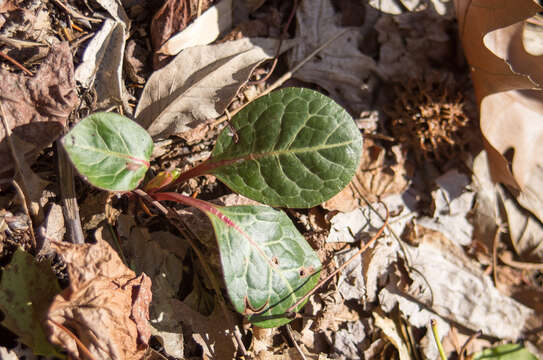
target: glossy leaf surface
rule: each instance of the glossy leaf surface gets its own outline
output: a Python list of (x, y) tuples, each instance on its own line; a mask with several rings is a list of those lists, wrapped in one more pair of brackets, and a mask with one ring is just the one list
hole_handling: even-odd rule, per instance
[[(261, 327), (278, 327), (290, 321), (285, 315), (286, 310), (295, 304), (298, 299), (315, 287), (319, 279), (321, 264), (316, 254), (299, 233), (291, 221), (284, 213), (265, 206), (233, 206), (229, 207), (218, 207), (212, 212), (206, 211), (213, 225), (219, 246), (223, 271), (228, 293), (236, 310), (247, 317), (252, 322)], [(300, 304), (294, 311), (299, 310), (304, 304)]]
[(209, 172), (215, 175), (229, 187), (240, 194), (269, 205), (300, 208), (314, 206), (332, 197), (344, 188), (351, 180), (359, 163), (362, 147), (362, 137), (351, 117), (342, 107), (329, 98), (313, 90), (298, 88), (286, 88), (257, 99), (233, 117), (232, 123), (239, 136), (237, 144), (228, 128), (220, 134), (208, 164), (214, 169)]
[(112, 113), (96, 113), (82, 120), (62, 139), (62, 143), (78, 172), (91, 184), (100, 188), (112, 191), (128, 191), (136, 188), (144, 176), (149, 166), (149, 161), (153, 147), (153, 141), (146, 131), (133, 121), (123, 116)]

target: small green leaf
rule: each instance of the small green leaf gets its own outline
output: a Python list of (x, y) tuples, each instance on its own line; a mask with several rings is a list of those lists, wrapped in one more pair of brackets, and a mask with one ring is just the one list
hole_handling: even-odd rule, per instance
[(95, 113), (82, 120), (62, 139), (62, 143), (78, 172), (91, 184), (100, 188), (112, 191), (130, 191), (137, 187), (149, 167), (149, 161), (153, 147), (152, 139), (145, 130), (133, 121), (123, 116), (113, 113)]
[(211, 172), (234, 191), (253, 199), (272, 206), (293, 207), (312, 207), (332, 197), (348, 185), (354, 175), (358, 165), (362, 149), (362, 137), (351, 117), (342, 107), (329, 98), (315, 91), (299, 88), (286, 88), (255, 100), (233, 117), (232, 123), (239, 136), (237, 144), (227, 128), (219, 136), (209, 163), (212, 168)]
[(497, 360), (537, 360), (537, 357), (520, 344), (504, 344), (492, 348), (486, 349), (480, 352), (476, 353), (473, 357), (474, 360), (482, 360), (486, 359)]
[[(230, 207), (216, 207), (212, 212), (206, 211), (213, 225), (218, 243), (224, 276), (229, 296), (236, 310), (247, 316), (250, 321), (261, 327), (278, 327), (292, 320), (285, 315), (287, 309), (317, 285), (320, 274), (321, 264), (316, 254), (299, 233), (291, 221), (284, 213), (265, 206), (232, 206)], [(302, 302), (294, 311), (298, 310), (303, 306)]]
[(0, 307), (5, 317), (1, 324), (20, 337), (21, 342), (30, 347), (36, 355), (63, 357), (48, 341), (44, 326), (48, 309), (52, 302), (55, 295), (60, 292), (60, 288), (49, 264), (43, 262), (37, 263), (33, 257), (19, 248), (15, 253), (10, 264), (4, 268), (0, 285)]

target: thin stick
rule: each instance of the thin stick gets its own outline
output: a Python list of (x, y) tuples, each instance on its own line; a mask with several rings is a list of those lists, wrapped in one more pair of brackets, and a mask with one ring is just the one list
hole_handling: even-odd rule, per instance
[(256, 81), (249, 82), (250, 85), (255, 85), (267, 81), (272, 74), (275, 69), (278, 62), (281, 46), (283, 42), (286, 37), (288, 29), (293, 19), (297, 9), (298, 5), (298, 0), (294, 0), (293, 6), (287, 22), (283, 28), (277, 47), (274, 59), (271, 67), (267, 74), (263, 78)]
[(12, 63), (14, 65), (21, 70), (27, 74), (27, 75), (31, 76), (35, 75), (33, 73), (17, 61), (6, 54), (2, 51), (0, 51), (0, 56)]
[(29, 228), (31, 236), (31, 245), (33, 249), (37, 252), (37, 243), (34, 232), (33, 227), (32, 217), (31, 216), (27, 205), (26, 198), (21, 188), (15, 179), (11, 179), (11, 183), (16, 190), (17, 193), (21, 201), (24, 210), (29, 220), (30, 224)]
[(312, 290), (307, 293), (302, 297), (293, 305), (286, 310), (287, 314), (291, 313), (304, 301), (310, 296), (325, 283), (346, 267), (349, 264), (357, 257), (361, 254), (379, 238), (388, 224), (389, 214), (388, 209), (385, 205), (386, 213), (386, 217), (383, 225), (371, 239), (365, 244), (360, 248), (360, 250), (330, 274), (324, 279), (319, 282)]
[(498, 229), (497, 227), (493, 240), (492, 247), (492, 272), (494, 283), (496, 288), (498, 287), (497, 268), (497, 250), (499, 239), (499, 235), (501, 234), (502, 230), (501, 225), (498, 225)]
[[(254, 99), (254, 100), (267, 94), (279, 87), (285, 82), (291, 78), (292, 78), (293, 74), (297, 71), (304, 65), (313, 57), (338, 38), (346, 33), (350, 29), (346, 29), (343, 31), (341, 31), (328, 40), (311, 53), (304, 59), (289, 71), (282, 76), (276, 81), (267, 89)], [(216, 126), (223, 122), (228, 118), (224, 115), (219, 118), (211, 125), (211, 129)], [(235, 115), (251, 102), (249, 102), (232, 111), (231, 116)]]
[(234, 330), (234, 337), (237, 343), (237, 344), (243, 355), (247, 357), (247, 352), (241, 338), (241, 335), (230, 314), (230, 313), (226, 307), (226, 303), (221, 293), (219, 284), (209, 265), (191, 237), (182, 226), (178, 223), (182, 221), (179, 215), (173, 209), (164, 207), (159, 201), (154, 199), (147, 193), (140, 189), (133, 190), (133, 192), (154, 206), (164, 215), (169, 219), (174, 220), (172, 223), (186, 239), (196, 254), (204, 269), (209, 279), (216, 294), (219, 299), (219, 303), (224, 314)]
[(431, 325), (433, 336), (439, 352), (441, 360), (447, 360), (437, 329), (437, 323), (435, 319), (431, 319)]
[(57, 149), (58, 173), (61, 197), (63, 208), (63, 213), (66, 223), (67, 237), (73, 244), (83, 244), (85, 241), (82, 229), (79, 211), (75, 189), (74, 174), (74, 169), (59, 139), (56, 141)]
[(477, 338), (482, 335), (482, 331), (480, 330), (477, 331), (477, 332), (471, 335), (461, 348), (459, 356), (459, 360), (464, 360), (465, 356), (464, 355), (470, 343), (474, 341)]
[(76, 343), (81, 351), (85, 354), (85, 356), (92, 360), (96, 360), (95, 358), (87, 348), (71, 331), (61, 324), (51, 319), (46, 319), (67, 333), (67, 335), (73, 339)]
[(103, 20), (95, 18), (85, 16), (79, 13), (78, 12), (62, 2), (61, 0), (54, 0), (52, 1), (73, 17), (77, 19), (88, 20), (86, 21), (97, 23), (101, 23)]
[(287, 331), (287, 333), (293, 343), (295, 347), (295, 348), (302, 359), (303, 360), (307, 360), (306, 356), (305, 355), (300, 347), (298, 343), (295, 339), (292, 333), (292, 330), (290, 324), (287, 323), (285, 327)]
[[(13, 178), (12, 183), (21, 198), (24, 209), (28, 217), (29, 217), (32, 241), (32, 246), (34, 250), (37, 250), (37, 244), (34, 233), (33, 228), (32, 218), (29, 211), (30, 205), (30, 200), (26, 198), (25, 193), (29, 194), (28, 187), (23, 176), (21, 169), (22, 169), (22, 165), (19, 160), (15, 146), (13, 142), (11, 129), (8, 124), (2, 101), (0, 101), (0, 114), (6, 135), (7, 142), (10, 149), (11, 154), (15, 164), (15, 169)], [(21, 183), (20, 185), (14, 180), (18, 173), (21, 175)]]
[(48, 45), (37, 42), (21, 40), (12, 38), (9, 37), (4, 35), (0, 35), (0, 43), (3, 43), (12, 46), (17, 49), (19, 50), (23, 48), (30, 47), (47, 47)]

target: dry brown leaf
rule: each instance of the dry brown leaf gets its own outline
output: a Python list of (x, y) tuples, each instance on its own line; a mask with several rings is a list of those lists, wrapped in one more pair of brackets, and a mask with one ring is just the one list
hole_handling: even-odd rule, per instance
[[(67, 118), (77, 102), (72, 57), (68, 43), (64, 42), (53, 46), (47, 58), (42, 64), (36, 75), (30, 78), (23, 74), (15, 74), (5, 70), (0, 70), (0, 100), (3, 104), (8, 124), (12, 130), (13, 134), (25, 147), (17, 147), (27, 158), (32, 157), (55, 140), (61, 133), (66, 124)], [(5, 140), (6, 134), (2, 126), (0, 132), (0, 173), (10, 170), (13, 165), (12, 157)]]
[[(358, 48), (363, 39), (362, 32), (355, 28), (349, 30), (320, 52), (318, 57), (314, 57), (293, 75), (297, 79), (316, 84), (326, 89), (330, 96), (352, 110), (356, 115), (368, 109), (371, 99), (372, 90), (376, 82), (376, 77), (372, 74), (376, 69), (376, 65), (373, 59), (363, 54)], [(302, 61), (313, 51), (340, 32), (346, 29), (337, 25), (337, 15), (330, 0), (302, 1), (297, 10), (296, 17), (298, 25), (297, 34), (303, 41), (289, 55), (289, 61), (292, 67)]]
[[(184, 29), (189, 21), (189, 12), (190, 10), (188, 0), (166, 0), (160, 9), (156, 12), (151, 21), (150, 29), (151, 43), (155, 51), (159, 49), (172, 35)], [(153, 56), (153, 65), (154, 69), (158, 69), (165, 65), (164, 59), (167, 58), (164, 56)]]
[(543, 9), (532, 0), (510, 1), (490, 0), (483, 4), (466, 0), (456, 0), (455, 4), (458, 17), (460, 35), (466, 56), (471, 66), (471, 73), (477, 97), (480, 104), (480, 126), (483, 133), (493, 180), (506, 184), (516, 193), (518, 202), (543, 221), (543, 196), (540, 190), (543, 186), (543, 115), (543, 71), (541, 56), (530, 55), (524, 48), (522, 43), (523, 21)]
[[(263, 39), (259, 38), (251, 39), (245, 39), (216, 45), (198, 46), (187, 49), (175, 57), (173, 61), (163, 68), (153, 73), (148, 80), (136, 109), (136, 121), (145, 128), (155, 138), (164, 138), (174, 134), (179, 134), (190, 131), (207, 120), (215, 118), (221, 114), (242, 85), (247, 81), (254, 68), (263, 61), (275, 56), (277, 41), (272, 39)], [(288, 46), (281, 49), (287, 50)]]
[[(49, 310), (48, 318), (70, 329), (77, 334), (79, 339), (97, 359), (141, 359), (145, 352), (150, 334), (148, 323), (148, 308), (151, 301), (151, 280), (144, 273), (139, 276), (125, 266), (115, 251), (104, 240), (94, 244), (79, 245), (53, 242), (52, 247), (66, 263), (71, 285), (55, 298)], [(63, 330), (49, 321), (50, 341), (64, 348), (75, 358), (84, 358), (74, 340)]]
[(364, 146), (359, 167), (355, 176), (350, 184), (338, 194), (323, 204), (324, 208), (330, 210), (337, 210), (343, 212), (349, 212), (360, 207), (362, 199), (361, 194), (370, 202), (374, 202), (389, 195), (400, 194), (406, 189), (409, 184), (408, 176), (405, 162), (405, 158), (398, 147), (392, 150), (395, 156), (395, 162), (392, 164), (385, 160), (386, 150), (367, 138), (364, 142)]

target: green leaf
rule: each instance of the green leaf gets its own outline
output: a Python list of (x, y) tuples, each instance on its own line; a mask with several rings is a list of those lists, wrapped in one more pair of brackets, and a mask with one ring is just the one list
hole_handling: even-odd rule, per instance
[(233, 117), (232, 123), (239, 136), (237, 144), (227, 128), (219, 136), (208, 165), (213, 168), (211, 172), (234, 191), (253, 199), (272, 206), (293, 207), (312, 207), (332, 197), (348, 185), (354, 175), (359, 163), (362, 147), (362, 137), (351, 117), (342, 107), (329, 98), (315, 91), (299, 88), (286, 88), (262, 97), (251, 103)]
[(486, 349), (482, 351), (475, 354), (473, 358), (475, 360), (491, 359), (494, 360), (537, 360), (537, 357), (520, 344), (505, 344), (492, 348)]
[[(228, 294), (236, 310), (247, 316), (250, 321), (261, 327), (278, 327), (292, 320), (285, 315), (286, 310), (317, 285), (320, 275), (321, 264), (316, 254), (299, 233), (291, 221), (284, 213), (265, 206), (232, 206), (230, 207), (214, 207), (212, 212), (206, 211), (213, 225), (219, 246), (221, 261)], [(298, 311), (305, 302), (298, 306), (292, 311)]]
[(60, 292), (60, 288), (49, 264), (43, 262), (37, 263), (33, 257), (19, 248), (15, 253), (10, 264), (4, 268), (0, 285), (0, 307), (5, 317), (1, 324), (20, 337), (21, 342), (30, 347), (36, 355), (63, 357), (48, 341), (44, 327), (48, 309), (52, 302), (55, 295)]
[(137, 187), (149, 167), (149, 161), (153, 147), (152, 139), (145, 130), (133, 121), (123, 116), (113, 113), (95, 113), (82, 120), (62, 139), (62, 143), (78, 172), (91, 184), (100, 188), (112, 191), (130, 191)]

